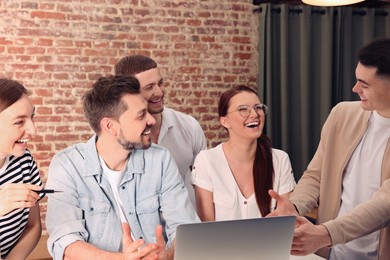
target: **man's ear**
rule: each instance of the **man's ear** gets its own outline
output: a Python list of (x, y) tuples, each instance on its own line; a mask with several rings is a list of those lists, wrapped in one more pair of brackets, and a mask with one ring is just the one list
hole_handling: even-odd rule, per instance
[(222, 126), (226, 128), (227, 129), (228, 129), (232, 126), (230, 126), (228, 118), (224, 116), (223, 116), (219, 118), (219, 120)]
[(100, 124), (102, 131), (110, 134), (111, 135), (117, 135), (117, 131), (115, 125), (116, 127), (116, 121), (111, 118), (108, 118), (106, 117), (101, 120)]

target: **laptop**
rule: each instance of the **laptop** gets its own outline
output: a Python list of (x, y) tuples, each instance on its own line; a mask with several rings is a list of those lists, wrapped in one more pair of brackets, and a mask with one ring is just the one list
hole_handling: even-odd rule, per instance
[(177, 227), (176, 234), (176, 240), (174, 260), (268, 260), (272, 259), (281, 260), (288, 260), (290, 256), (290, 252), (296, 216), (279, 216), (275, 217), (223, 221), (182, 224)]

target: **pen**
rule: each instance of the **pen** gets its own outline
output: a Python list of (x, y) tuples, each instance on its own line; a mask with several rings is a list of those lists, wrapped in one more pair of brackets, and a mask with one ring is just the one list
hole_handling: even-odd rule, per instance
[(50, 193), (62, 192), (64, 191), (60, 191), (51, 189), (45, 189), (41, 190), (34, 190), (34, 192), (39, 193), (49, 194)]

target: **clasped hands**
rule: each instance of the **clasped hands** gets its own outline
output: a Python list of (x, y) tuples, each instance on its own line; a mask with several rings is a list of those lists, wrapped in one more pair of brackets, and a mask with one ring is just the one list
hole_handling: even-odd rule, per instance
[(314, 225), (308, 220), (304, 217), (300, 216), (292, 202), (288, 199), (280, 195), (273, 190), (269, 190), (269, 194), (272, 198), (276, 200), (277, 208), (265, 217), (278, 216), (293, 215), (297, 216), (293, 239), (291, 251), (291, 255), (296, 255), (301, 256), (310, 254), (315, 252), (319, 249), (324, 247), (331, 246), (331, 238), (328, 231), (325, 226), (321, 225)]

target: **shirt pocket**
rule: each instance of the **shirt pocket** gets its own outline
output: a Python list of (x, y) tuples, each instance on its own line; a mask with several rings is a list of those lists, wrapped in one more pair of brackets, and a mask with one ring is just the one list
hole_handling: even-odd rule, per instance
[(136, 210), (137, 214), (140, 215), (145, 214), (152, 213), (158, 210), (159, 208), (159, 200), (158, 195), (154, 195), (150, 197), (149, 197), (138, 202), (137, 201)]
[(136, 205), (136, 211), (138, 218), (139, 223), (145, 237), (144, 237), (149, 243), (155, 240), (155, 229), (156, 225), (160, 224), (160, 214), (159, 210), (160, 208), (159, 197), (157, 194), (139, 201)]
[(105, 224), (107, 220), (110, 209), (110, 205), (108, 203), (101, 201), (97, 201), (87, 197), (80, 197), (78, 201), (79, 201), (79, 207), (83, 210), (86, 228), (88, 231), (90, 240), (99, 239), (101, 238), (104, 232)]
[(228, 208), (230, 209), (234, 207), (236, 200), (236, 198), (230, 194), (214, 190), (213, 193), (213, 202), (217, 205), (221, 207)]

